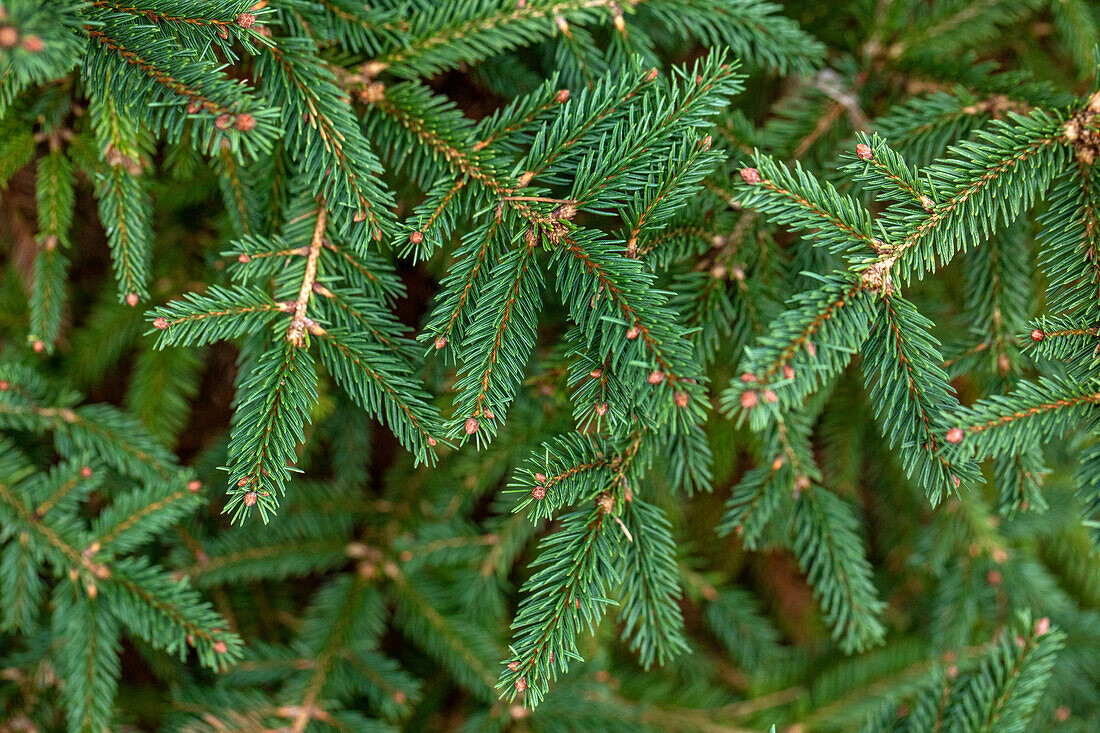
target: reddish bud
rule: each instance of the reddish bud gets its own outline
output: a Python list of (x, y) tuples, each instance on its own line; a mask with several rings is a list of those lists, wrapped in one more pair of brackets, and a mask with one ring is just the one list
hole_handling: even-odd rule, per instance
[(522, 693), (526, 690), (527, 684), (526, 680), (523, 677), (515, 681), (515, 688), (517, 692)]
[(194, 639), (193, 634), (188, 633), (186, 636), (186, 641), (188, 645), (189, 646), (194, 647)]
[(659, 72), (656, 68), (652, 68), (647, 74), (645, 78), (645, 82), (650, 82), (654, 81), (657, 77)]
[(242, 132), (248, 132), (255, 128), (256, 124), (254, 117), (248, 113), (242, 113), (237, 115), (234, 124), (236, 129)]
[(491, 419), (489, 420), (495, 419), (495, 414), (489, 409), (485, 409), (487, 410), (484, 410), (483, 414), (486, 419)]
[(237, 258), (239, 263), (246, 264), (251, 261), (251, 256), (245, 253), (241, 253)]
[(80, 471), (82, 477), (86, 479), (92, 477), (92, 471), (91, 467), (83, 466)]
[(951, 665), (947, 668), (946, 673), (949, 679), (954, 679), (958, 674), (958, 669), (956, 665)]
[(751, 390), (743, 392), (740, 398), (740, 403), (743, 409), (750, 409), (754, 407), (758, 404), (758, 397), (756, 392)]
[(794, 370), (789, 364), (785, 364), (782, 369), (783, 374), (785, 379), (793, 379), (795, 374)]
[(958, 427), (954, 427), (949, 430), (946, 435), (946, 439), (949, 443), (958, 444), (962, 442), (964, 438), (964, 433), (962, 429)]
[(187, 106), (187, 110), (188, 114), (197, 114), (202, 108), (202, 102), (197, 99), (192, 99)]
[(256, 18), (254, 14), (250, 13), (241, 13), (236, 17), (236, 22), (238, 26), (245, 29), (250, 28), (254, 25)]
[(757, 169), (749, 167), (750, 168), (744, 168), (740, 170), (740, 175), (744, 182), (748, 184), (753, 185), (760, 183), (763, 180)]
[(518, 670), (519, 666), (518, 662), (513, 661), (508, 664), (508, 669), (513, 671)]
[(407, 700), (407, 695), (403, 691), (399, 690), (393, 694), (393, 699), (395, 703), (399, 705), (403, 705)]
[(440, 350), (446, 347), (448, 342), (444, 336), (440, 335), (435, 339), (434, 343), (434, 347), (436, 350)]
[(637, 339), (640, 334), (640, 330), (636, 327), (631, 326), (626, 333), (626, 339), (631, 340)]
[(702, 143), (702, 148), (704, 151), (709, 150), (712, 144), (712, 138), (709, 134), (703, 138)]
[(865, 161), (870, 160), (873, 156), (873, 152), (870, 146), (861, 143), (856, 146), (856, 153), (858, 158)]
[(775, 392), (769, 389), (763, 392), (763, 397), (766, 402), (774, 404), (779, 400)]
[(44, 49), (44, 45), (42, 41), (38, 36), (30, 35), (25, 38), (22, 44), (24, 49), (30, 53), (36, 53), (40, 52)]
[(429, 436), (427, 440), (429, 446), (434, 448), (437, 444), (437, 442), (435, 438)]
[(188, 490), (192, 493), (198, 493), (202, 486), (200, 481), (196, 480), (191, 480), (187, 486)]
[(757, 377), (750, 373), (746, 372), (741, 374), (740, 379), (743, 383), (749, 384), (757, 382)]
[(219, 654), (223, 654), (227, 652), (227, 647), (224, 641), (220, 641), (215, 642), (213, 646), (214, 651)]
[(234, 117), (228, 113), (224, 113), (215, 118), (215, 127), (222, 130), (229, 128), (234, 122)]
[(39, 340), (35, 340), (32, 345), (33, 350), (37, 353), (42, 353), (45, 349), (45, 345), (43, 341)]
[(555, 97), (555, 101), (559, 103), (565, 103), (569, 99), (570, 95), (570, 91), (567, 89), (562, 89), (557, 92)]
[(541, 500), (545, 497), (546, 493), (545, 487), (538, 485), (533, 488), (531, 492), (531, 496), (536, 500)]
[(238, 487), (242, 487), (248, 484), (250, 479), (246, 478), (242, 478), (238, 480), (237, 485)]
[(548, 654), (548, 663), (552, 664), (554, 661), (554, 653), (551, 649)]
[(470, 417), (465, 420), (464, 427), (465, 432), (469, 435), (471, 435), (477, 432), (480, 426), (479, 422), (476, 418)]
[(961, 486), (961, 482), (960, 478), (956, 475), (952, 475), (952, 480), (955, 487), (955, 488), (959, 488)]
[(126, 301), (129, 306), (134, 307), (138, 306), (139, 300), (139, 296), (135, 293), (129, 293), (126, 297)]
[(414, 245), (418, 245), (422, 243), (424, 238), (422, 233), (419, 231), (412, 231), (409, 236), (409, 241)]
[(153, 324), (156, 329), (161, 330), (165, 330), (168, 328), (169, 324), (168, 320), (164, 317), (159, 317), (154, 320)]
[(649, 374), (648, 379), (649, 384), (653, 385), (657, 385), (664, 381), (665, 375), (661, 370), (655, 370)]
[(353, 221), (357, 223), (365, 220), (367, 215), (365, 210), (358, 210), (353, 217)]
[(596, 404), (595, 409), (596, 413), (601, 417), (607, 414), (608, 408), (608, 404), (605, 402), (601, 402)]
[(598, 368), (593, 370), (590, 374), (591, 378), (598, 379), (602, 377), (602, 370)]
[(1070, 707), (1062, 705), (1058, 707), (1055, 712), (1054, 717), (1057, 722), (1064, 722), (1069, 719), (1071, 712)]
[(813, 342), (807, 341), (806, 344), (806, 350), (808, 355), (812, 357), (816, 355), (816, 348)]
[(990, 570), (987, 574), (987, 580), (990, 585), (996, 586), (1000, 584), (1002, 580), (1002, 574), (997, 570)]
[(1031, 333), (1031, 339), (1036, 342), (1042, 342), (1045, 338), (1045, 334), (1043, 330), (1039, 329), (1034, 329)]
[(674, 402), (678, 407), (683, 408), (687, 408), (689, 401), (689, 395), (685, 392), (679, 391), (674, 394)]
[(1044, 636), (1050, 629), (1050, 621), (1048, 617), (1042, 617), (1037, 621), (1035, 629), (1036, 636)]
[(18, 43), (19, 37), (17, 29), (10, 26), (6, 26), (0, 29), (0, 47), (7, 48), (12, 48)]
[(536, 472), (534, 475), (536, 482), (540, 483), (544, 483), (546, 480), (546, 476), (540, 472)]
[(7, 380), (0, 380), (0, 391), (7, 391), (10, 387), (10, 382)]
[(254, 506), (257, 500), (257, 496), (256, 492), (252, 491), (246, 491), (243, 496), (243, 503), (247, 506)]

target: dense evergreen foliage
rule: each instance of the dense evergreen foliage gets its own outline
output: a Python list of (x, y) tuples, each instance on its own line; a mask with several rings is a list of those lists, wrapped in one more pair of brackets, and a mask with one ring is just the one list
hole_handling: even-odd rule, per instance
[(0, 8), (0, 731), (357, 731), (1092, 731), (1100, 728), (1100, 259), (1100, 93), (1097, 78), (1100, 9), (1088, 0), (828, 0), (780, 4), (750, 0), (7, 0)]

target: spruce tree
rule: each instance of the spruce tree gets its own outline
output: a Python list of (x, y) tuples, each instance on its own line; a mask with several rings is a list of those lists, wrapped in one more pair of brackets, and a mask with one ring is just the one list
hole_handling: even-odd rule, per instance
[(2, 0), (0, 17), (0, 731), (867, 731), (1090, 731), (1100, 728), (1100, 230), (1099, 8), (1087, 0), (910, 0), (776, 4), (758, 0)]

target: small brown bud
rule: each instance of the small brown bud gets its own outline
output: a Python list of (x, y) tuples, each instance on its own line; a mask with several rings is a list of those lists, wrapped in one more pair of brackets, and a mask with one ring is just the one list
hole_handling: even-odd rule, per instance
[(427, 440), (428, 445), (431, 447), (435, 447), (437, 444), (437, 442), (435, 438), (429, 436)]
[(23, 48), (30, 53), (39, 53), (44, 49), (44, 45), (42, 41), (38, 36), (31, 35), (25, 37), (22, 43)]
[(1037, 621), (1035, 629), (1036, 636), (1044, 636), (1050, 629), (1050, 621), (1048, 617), (1042, 617)]
[(949, 443), (958, 444), (962, 442), (964, 438), (964, 433), (962, 429), (958, 427), (953, 427), (946, 433), (946, 439)]
[(92, 469), (87, 466), (83, 466), (80, 471), (82, 477), (86, 479), (92, 477)]
[(32, 345), (33, 350), (37, 353), (42, 353), (45, 349), (45, 343), (40, 340), (35, 340)]
[(946, 671), (947, 677), (950, 679), (954, 679), (958, 674), (958, 667), (955, 665), (950, 665)]
[(6, 380), (0, 380), (0, 391), (7, 391), (10, 387), (10, 381)]
[(640, 331), (637, 327), (633, 326), (628, 329), (626, 333), (626, 339), (631, 340), (637, 339), (640, 334)]
[(650, 82), (654, 81), (657, 77), (659, 72), (656, 68), (652, 68), (647, 74), (645, 78), (645, 82)]
[(233, 115), (226, 113), (222, 113), (215, 120), (215, 128), (223, 130), (228, 128), (234, 123), (234, 119)]
[(508, 663), (508, 669), (513, 671), (518, 670), (519, 666), (519, 663), (515, 661)]
[(250, 28), (254, 25), (256, 18), (254, 14), (250, 13), (241, 13), (236, 17), (236, 22), (238, 26), (245, 29)]
[(234, 124), (236, 129), (242, 132), (248, 132), (255, 128), (256, 124), (255, 119), (250, 113), (242, 113), (237, 115)]
[(478, 420), (474, 417), (470, 417), (465, 420), (464, 429), (467, 435), (471, 435), (477, 432), (480, 425)]
[(251, 261), (251, 256), (246, 253), (242, 253), (237, 258), (239, 263), (246, 264)]
[(412, 231), (409, 236), (409, 241), (414, 245), (418, 245), (422, 243), (424, 238), (422, 233), (419, 231)]
[(531, 492), (531, 496), (536, 500), (541, 500), (545, 497), (546, 493), (545, 487), (538, 485), (533, 488)]
[(243, 503), (248, 507), (254, 506), (257, 500), (257, 495), (255, 491), (246, 491), (243, 496)]
[(18, 31), (14, 27), (6, 26), (0, 29), (0, 47), (7, 48), (12, 48), (18, 43), (19, 39)]
[(202, 108), (202, 104), (201, 100), (197, 99), (192, 99), (187, 106), (187, 110), (188, 114), (195, 114), (199, 113)]
[(357, 223), (365, 220), (367, 215), (365, 209), (359, 209), (353, 217), (353, 221)]
[(523, 677), (515, 681), (515, 688), (517, 692), (522, 693), (526, 690), (527, 684), (526, 680)]
[(778, 401), (778, 395), (772, 390), (768, 389), (763, 392), (763, 397), (766, 402), (773, 404)]
[(139, 296), (135, 293), (129, 293), (126, 297), (126, 301), (129, 306), (134, 307), (138, 305), (139, 300)]
[(160, 330), (166, 330), (169, 326), (168, 320), (164, 317), (157, 317), (153, 323), (154, 327)]
[(435, 339), (434, 344), (434, 348), (437, 350), (441, 350), (446, 347), (448, 342), (445, 336), (440, 335)]
[(227, 647), (224, 641), (219, 640), (214, 643), (213, 648), (215, 652), (219, 654), (223, 654), (227, 652)]
[(198, 493), (200, 490), (202, 485), (200, 481), (196, 480), (191, 480), (187, 486), (188, 490), (192, 493)]
[(602, 377), (602, 370), (598, 368), (592, 370), (590, 376), (595, 379), (598, 379)]
[(993, 569), (995, 570), (990, 570), (987, 574), (987, 580), (990, 585), (996, 586), (1000, 585), (1002, 579), (1002, 575), (1000, 571)]
[(925, 195), (920, 195), (920, 202), (922, 206), (926, 211), (931, 212), (934, 207), (934, 201), (929, 197)]
[(1054, 715), (1055, 721), (1060, 723), (1068, 720), (1071, 714), (1071, 711), (1069, 707), (1064, 705), (1057, 708)]
[(540, 472), (536, 472), (534, 475), (536, 482), (540, 483), (544, 483), (546, 480), (546, 476)]
[(246, 477), (238, 480), (237, 485), (238, 487), (242, 487), (245, 486), (249, 483), (249, 479)]
[(600, 416), (605, 416), (609, 408), (607, 402), (601, 402), (596, 404), (595, 409), (596, 413)]
[(702, 139), (702, 148), (704, 151), (708, 150), (711, 146), (713, 141), (712, 136), (708, 135)]
[(491, 409), (485, 409), (483, 412), (484, 417), (491, 420), (495, 419), (495, 415)]
[(648, 379), (649, 384), (653, 385), (657, 385), (664, 381), (665, 375), (661, 370), (655, 370), (649, 374)]
[(757, 381), (757, 377), (751, 373), (745, 372), (740, 377), (740, 381), (747, 384), (755, 383)]
[(559, 103), (565, 103), (569, 99), (570, 95), (569, 89), (562, 89), (557, 92), (555, 97), (555, 101)]
[(748, 184), (753, 185), (760, 183), (763, 180), (756, 168), (748, 167), (750, 168), (744, 168), (740, 170), (740, 175), (744, 182)]
[(785, 379), (793, 379), (795, 374), (794, 370), (789, 364), (785, 364), (782, 369), (783, 374)]
[(678, 408), (686, 408), (689, 403), (689, 397), (687, 393), (682, 391), (677, 391), (674, 395), (674, 402)]
[(743, 409), (751, 409), (758, 404), (758, 397), (756, 392), (752, 390), (746, 390), (740, 397), (740, 403)]
[(1045, 338), (1045, 334), (1043, 330), (1037, 328), (1032, 331), (1030, 335), (1032, 340), (1036, 342), (1042, 342)]
[(859, 159), (865, 161), (870, 160), (873, 156), (873, 152), (870, 146), (861, 143), (856, 146), (856, 154)]
[(407, 700), (407, 696), (405, 692), (398, 690), (392, 696), (395, 703), (399, 705), (403, 705)]

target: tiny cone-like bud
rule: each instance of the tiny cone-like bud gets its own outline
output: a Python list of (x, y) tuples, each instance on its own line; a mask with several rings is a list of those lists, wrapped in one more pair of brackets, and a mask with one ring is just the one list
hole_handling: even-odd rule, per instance
[(645, 78), (645, 82), (650, 82), (654, 81), (657, 77), (659, 72), (656, 68), (652, 68), (647, 74)]
[(678, 407), (682, 408), (686, 408), (689, 403), (689, 395), (685, 392), (680, 391), (675, 393), (674, 398), (674, 402)]
[(242, 478), (238, 480), (237, 485), (238, 487), (242, 487), (248, 484), (250, 479), (246, 478)]
[(0, 380), (0, 391), (7, 391), (10, 387), (10, 382), (7, 380)]
[(740, 170), (740, 175), (743, 181), (748, 184), (753, 185), (760, 183), (763, 179), (760, 175), (758, 170), (750, 167), (751, 168), (744, 168)]
[(200, 490), (202, 485), (200, 481), (196, 480), (191, 480), (187, 486), (188, 490), (192, 493), (198, 493)]
[(627, 330), (626, 337), (628, 340), (632, 340), (637, 339), (640, 334), (640, 330), (636, 327), (631, 327)]
[(33, 350), (37, 353), (42, 353), (45, 349), (45, 343), (40, 340), (35, 340), (32, 345)]
[(486, 419), (491, 419), (489, 420), (495, 419), (495, 414), (489, 409), (485, 409), (487, 410), (484, 410), (483, 414)]
[(513, 671), (518, 670), (519, 666), (518, 662), (513, 661), (508, 664), (508, 669)]
[(608, 404), (605, 402), (601, 402), (596, 405), (595, 409), (598, 415), (602, 417), (607, 414), (608, 408)]
[(14, 27), (6, 26), (0, 29), (0, 47), (7, 48), (12, 48), (18, 43), (19, 37), (18, 31)]
[(37, 36), (30, 35), (26, 37), (23, 41), (22, 45), (25, 50), (31, 53), (36, 53), (40, 52), (44, 49), (44, 45), (41, 39)]
[(525, 691), (527, 686), (527, 683), (525, 679), (522, 678), (515, 681), (515, 687), (516, 691), (521, 693)]
[(649, 384), (653, 385), (657, 385), (664, 381), (665, 375), (661, 370), (655, 370), (649, 374), (648, 379)]
[(1000, 571), (996, 570), (990, 570), (987, 574), (987, 580), (990, 585), (996, 586), (1001, 583), (1002, 577)]
[(961, 482), (960, 478), (956, 475), (952, 475), (953, 485), (954, 483), (955, 488), (959, 488), (961, 486)]
[(757, 381), (757, 377), (751, 373), (745, 372), (740, 377), (740, 381), (747, 384), (754, 383)]
[(192, 99), (187, 106), (187, 112), (190, 114), (197, 114), (202, 108), (202, 102), (197, 99)]
[(1045, 338), (1045, 334), (1043, 330), (1039, 329), (1034, 329), (1031, 333), (1031, 339), (1036, 342), (1042, 342)]
[(953, 679), (958, 676), (958, 669), (956, 665), (950, 665), (946, 671), (948, 678)]
[(931, 212), (934, 207), (934, 201), (929, 197), (925, 195), (921, 195), (920, 200), (922, 207), (927, 211)]
[(240, 113), (235, 120), (234, 125), (236, 129), (242, 132), (247, 132), (255, 128), (256, 124), (255, 119), (251, 114), (245, 113)]
[(742, 393), (740, 400), (741, 407), (745, 409), (750, 409), (754, 407), (758, 404), (758, 397), (755, 391), (750, 390)]
[(223, 654), (227, 652), (227, 648), (226, 643), (220, 640), (214, 643), (213, 648), (216, 653)]
[(545, 497), (546, 493), (546, 488), (540, 485), (536, 486), (532, 489), (531, 496), (536, 500), (541, 500)]
[(763, 392), (763, 397), (766, 402), (774, 404), (779, 400), (775, 392), (769, 389)]
[(782, 371), (785, 379), (793, 379), (795, 374), (793, 368), (789, 365), (784, 365)]
[(445, 337), (441, 335), (436, 338), (434, 342), (434, 349), (439, 350), (445, 348), (448, 342)]
[(873, 156), (873, 152), (870, 146), (861, 143), (856, 146), (856, 153), (858, 158), (865, 161), (870, 160)]
[(139, 296), (135, 293), (129, 293), (126, 297), (126, 301), (129, 306), (134, 307), (138, 306), (139, 300)]
[(246, 264), (251, 261), (251, 256), (245, 253), (241, 253), (237, 258), (239, 263)]
[(238, 26), (245, 29), (250, 28), (254, 25), (256, 18), (254, 14), (248, 13), (241, 13), (236, 17), (236, 22)]
[(359, 210), (353, 217), (353, 221), (357, 223), (366, 220), (366, 210)]
[(153, 324), (156, 329), (160, 330), (166, 330), (169, 325), (168, 320), (164, 317), (159, 317), (154, 320)]
[(956, 444), (961, 443), (964, 437), (964, 433), (962, 429), (958, 427), (954, 427), (949, 430), (946, 435), (946, 439), (949, 443)]
[(234, 122), (234, 117), (228, 113), (224, 113), (215, 118), (215, 127), (222, 130), (229, 128)]
[(557, 92), (555, 97), (555, 101), (559, 103), (565, 103), (569, 99), (570, 95), (570, 91), (567, 89), (562, 89)]
[(546, 481), (546, 476), (540, 472), (534, 474), (535, 481), (541, 484)]
[(412, 231), (409, 236), (409, 240), (412, 244), (417, 245), (423, 242), (423, 234), (419, 231)]
[(1048, 617), (1042, 617), (1037, 621), (1035, 630), (1036, 636), (1044, 636), (1050, 629), (1050, 621)]
[(81, 468), (80, 474), (84, 478), (90, 478), (92, 475), (92, 468), (85, 466)]
[(427, 440), (429, 446), (434, 448), (437, 444), (437, 442), (435, 438), (429, 436)]
[(247, 506), (254, 506), (257, 500), (257, 496), (256, 492), (252, 491), (248, 491), (244, 493), (243, 499), (243, 503)]
[(464, 427), (465, 432), (469, 435), (476, 433), (480, 426), (479, 421), (475, 418), (471, 417), (466, 419)]
[(602, 370), (598, 368), (593, 370), (590, 374), (591, 378), (597, 379), (602, 377)]

